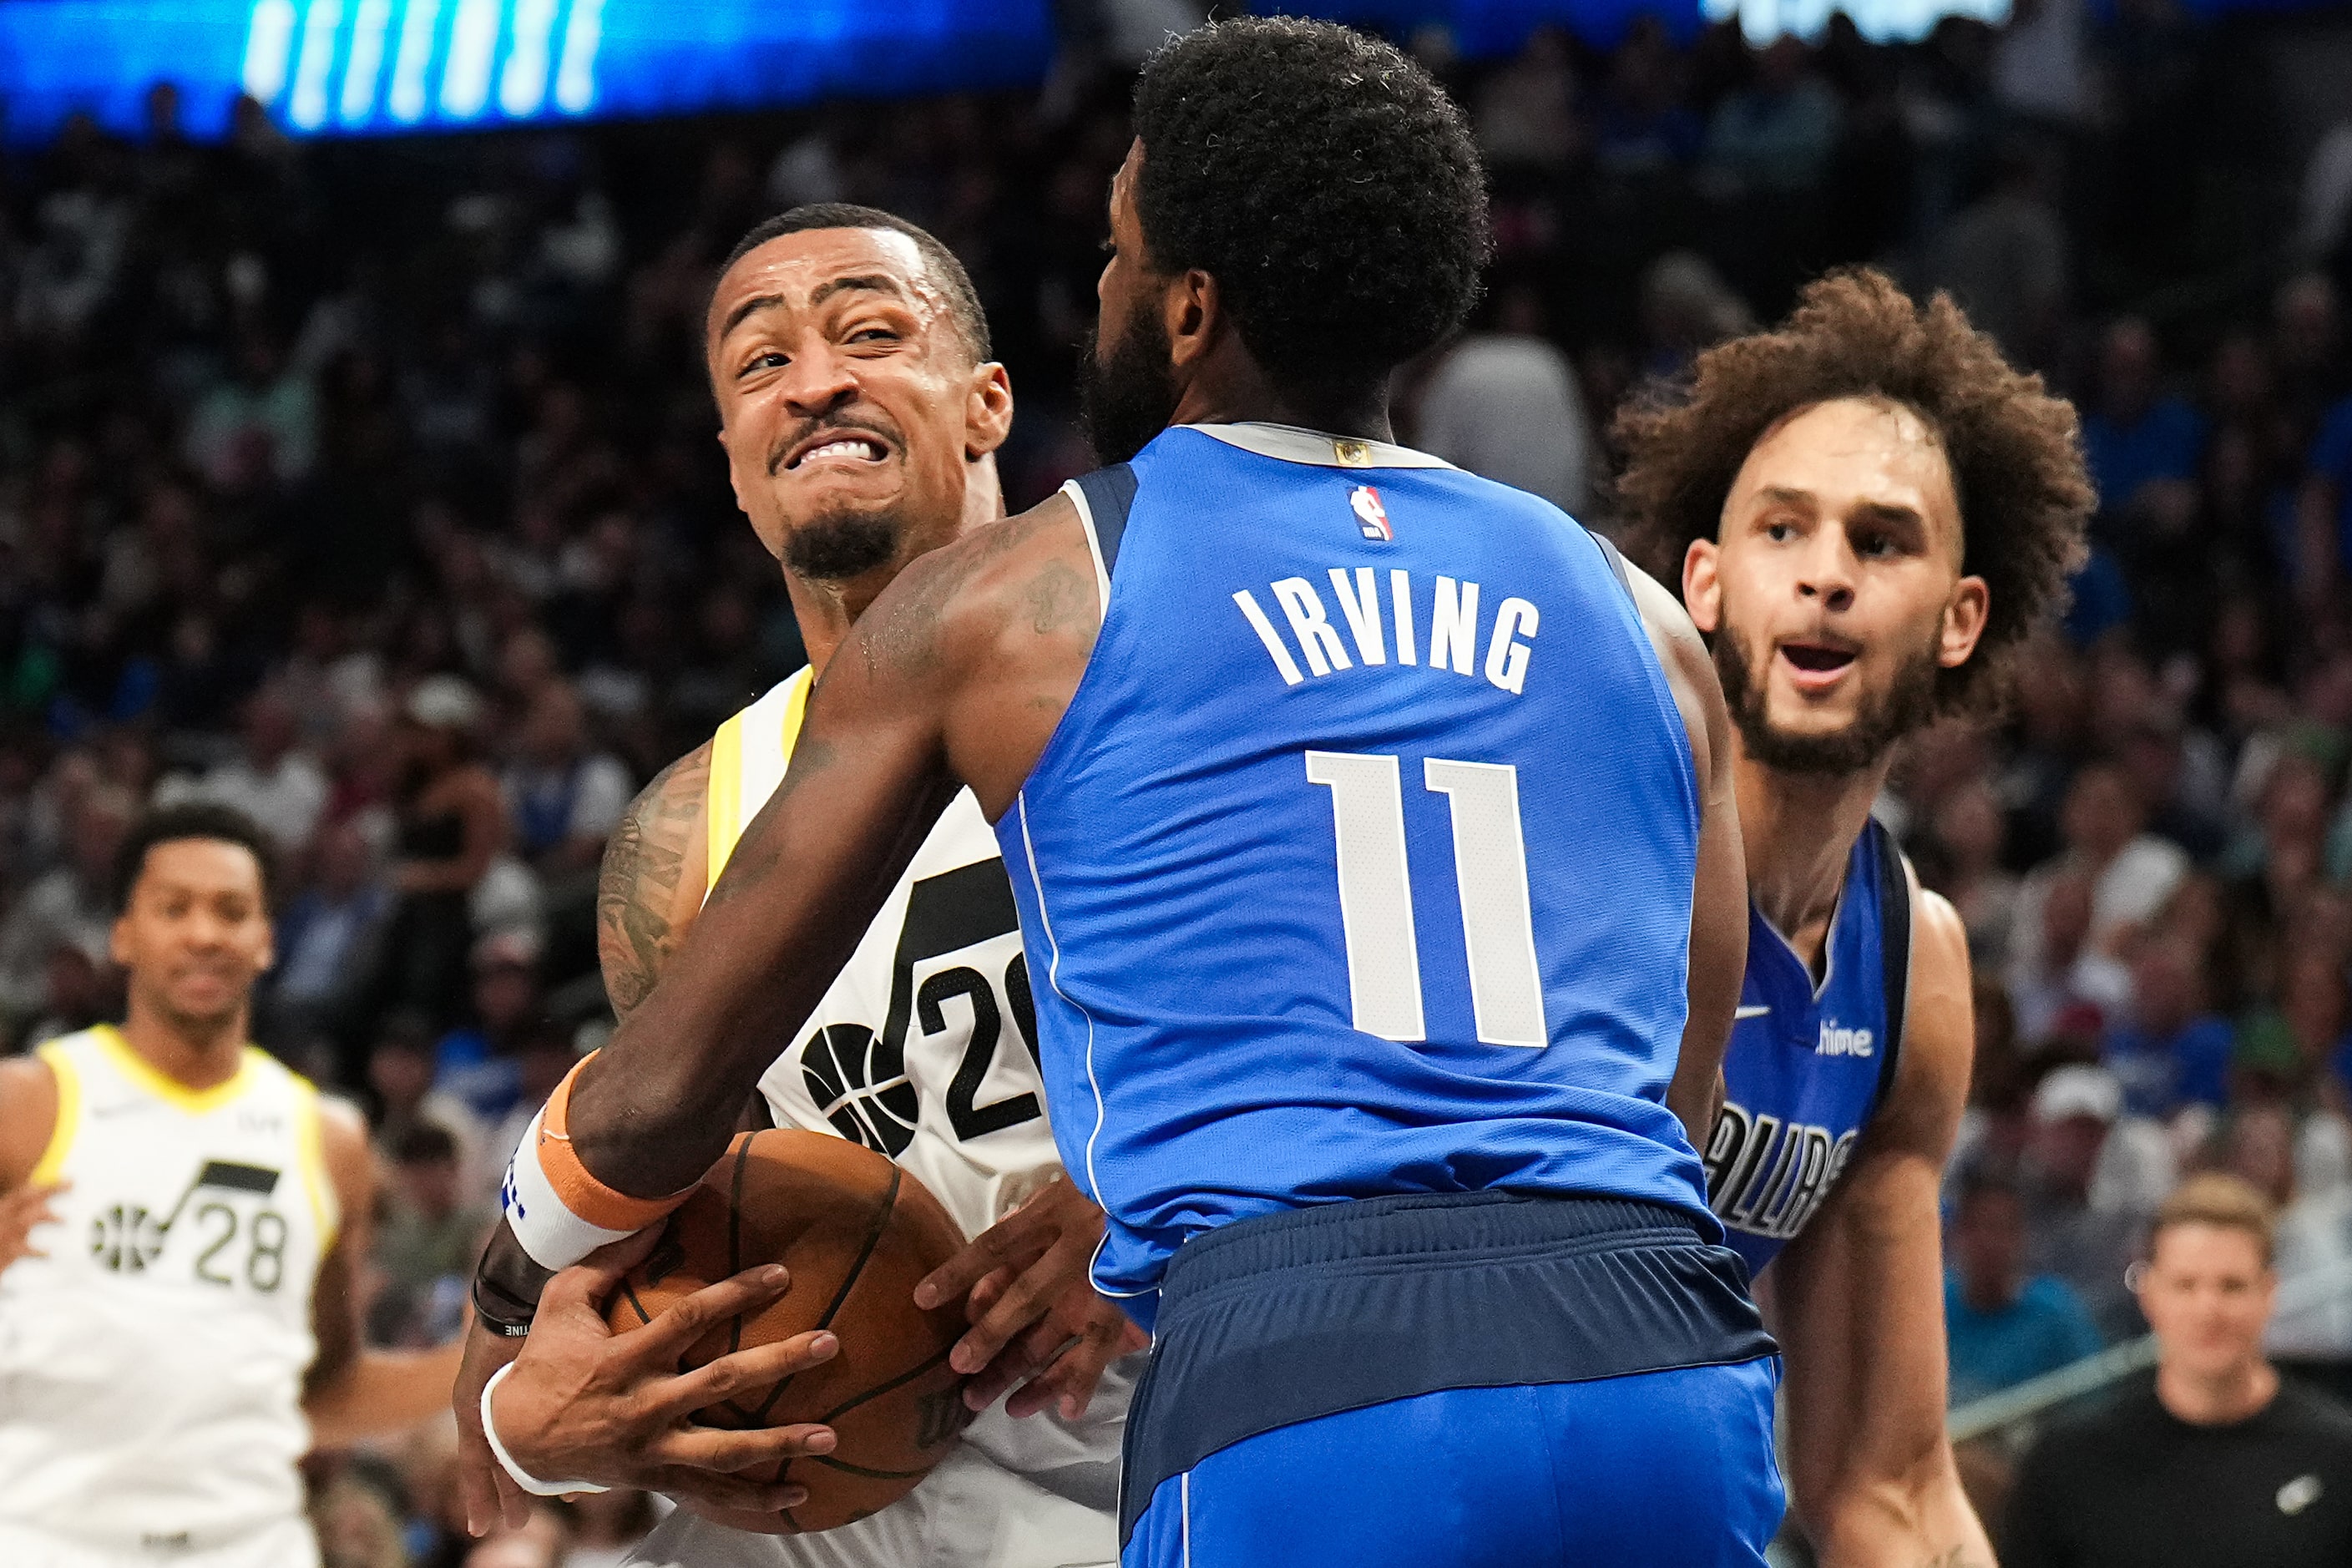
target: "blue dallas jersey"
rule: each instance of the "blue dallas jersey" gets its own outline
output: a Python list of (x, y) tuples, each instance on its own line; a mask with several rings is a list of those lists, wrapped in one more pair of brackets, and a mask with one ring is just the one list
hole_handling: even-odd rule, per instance
[(1096, 543), (1107, 614), (1066, 714), (998, 830), (1028, 941), (1047, 1092), (1065, 1163), (1110, 1215), (1095, 1277), (1108, 1294), (1145, 1298), (1186, 1238), (1241, 1216), (1346, 1199), (1505, 1188), (1642, 1198), (1690, 1212), (1710, 1236), (1699, 1160), (1663, 1100), (1680, 1046), (1699, 814), (1692, 756), (1672, 693), (1611, 553), (1549, 503), (1400, 447), (1252, 424), (1171, 429), (1127, 464), (1072, 485)]
[(1749, 949), (1739, 1011), (1725, 1061), (1727, 1098), (1705, 1151), (1710, 1203), (1754, 1278), (1818, 1211), (1842, 1173), (1857, 1139), (1891, 1085), (1899, 1051), (1910, 946), (1910, 895), (1900, 851), (1885, 828), (1873, 818), (1854, 844), (1826, 943), (1827, 969), (1820, 986), (1780, 933), (1751, 909)]

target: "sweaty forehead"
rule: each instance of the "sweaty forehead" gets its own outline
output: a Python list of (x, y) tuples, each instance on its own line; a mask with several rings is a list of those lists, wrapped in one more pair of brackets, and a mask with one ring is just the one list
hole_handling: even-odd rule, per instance
[(773, 298), (786, 312), (808, 310), (812, 297), (826, 284), (845, 278), (884, 278), (893, 282), (905, 302), (924, 314), (928, 322), (946, 314), (950, 304), (912, 237), (893, 230), (868, 228), (822, 228), (785, 234), (763, 243), (739, 258), (722, 277), (713, 295), (706, 325), (707, 339), (715, 346), (727, 319), (748, 301)]

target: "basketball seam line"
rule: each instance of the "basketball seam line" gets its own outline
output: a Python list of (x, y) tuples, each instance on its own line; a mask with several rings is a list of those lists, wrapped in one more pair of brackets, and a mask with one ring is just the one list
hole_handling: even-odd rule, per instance
[(888, 1470), (873, 1468), (820, 1455), (806, 1456), (814, 1462), (863, 1478), (890, 1480), (919, 1478), (929, 1475), (933, 1466), (909, 1470)]
[[(869, 1233), (854, 1264), (845, 1273), (836, 1293), (814, 1328), (821, 1331), (829, 1328), (881, 1239), (893, 1213), (902, 1180), (902, 1170), (892, 1163), (890, 1182), (870, 1224)], [(756, 1423), (764, 1424), (795, 1374), (790, 1374), (774, 1384), (752, 1418)]]
[(817, 1425), (828, 1424), (844, 1414), (908, 1384), (945, 1363), (953, 1346), (939, 1352), (906, 1373), (857, 1394), (817, 1418)]

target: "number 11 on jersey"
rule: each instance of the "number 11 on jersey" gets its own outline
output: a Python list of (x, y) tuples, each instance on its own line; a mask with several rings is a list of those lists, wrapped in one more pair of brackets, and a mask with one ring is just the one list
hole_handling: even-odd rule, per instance
[[(1403, 817), (1401, 759), (1381, 754), (1307, 752), (1307, 779), (1332, 792), (1339, 888), (1355, 1029), (1389, 1040), (1414, 1043), (1427, 1038)], [(1421, 764), (1424, 788), (1449, 796), (1457, 885), (1477, 1037), (1485, 1044), (1540, 1048), (1549, 1042), (1535, 944), (1516, 766), (1430, 758)]]

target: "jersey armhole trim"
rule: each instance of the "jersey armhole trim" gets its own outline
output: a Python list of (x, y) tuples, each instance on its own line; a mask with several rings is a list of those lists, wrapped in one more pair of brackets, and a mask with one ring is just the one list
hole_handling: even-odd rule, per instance
[(1880, 925), (1887, 1039), (1882, 1052), (1871, 1112), (1873, 1118), (1890, 1098), (1907, 1027), (1908, 984), (1913, 952), (1913, 897), (1906, 859), (1892, 832), (1875, 817), (1871, 817), (1866, 829), (1875, 836), (1878, 868)]
[(715, 887), (740, 835), (742, 737), (742, 719), (740, 713), (723, 721), (714, 734), (705, 802), (707, 849), (704, 897)]
[(56, 1116), (48, 1140), (27, 1179), (29, 1184), (45, 1185), (58, 1182), (79, 1128), (82, 1099), (80, 1079), (68, 1053), (59, 1042), (50, 1041), (38, 1047), (35, 1055), (50, 1068), (56, 1086)]
[(319, 1250), (322, 1257), (332, 1248), (339, 1236), (341, 1216), (324, 1152), (323, 1115), (319, 1090), (308, 1081), (297, 1079), (294, 1085), (299, 1102), (296, 1130), (299, 1157), (304, 1186), (320, 1235)]

